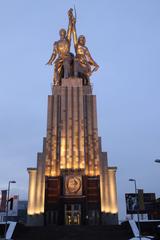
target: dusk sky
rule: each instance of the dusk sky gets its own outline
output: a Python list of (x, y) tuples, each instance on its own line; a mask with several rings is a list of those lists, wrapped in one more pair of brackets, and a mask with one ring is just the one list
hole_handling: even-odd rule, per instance
[(33, 0), (6, 0), (0, 2), (0, 94), (0, 189), (6, 189), (9, 180), (16, 180), (16, 184), (12, 185), (13, 192), (19, 194), (21, 199), (27, 199), (28, 183), (27, 167), (36, 167), (36, 153), (42, 150), (43, 138), (46, 134), (47, 108), (47, 98), (51, 91), (51, 83), (53, 75), (53, 67), (45, 65), (51, 55), (53, 42), (59, 39), (58, 32), (60, 28), (67, 28), (68, 22), (67, 10), (71, 7), (76, 6), (77, 14), (77, 32), (86, 36), (86, 44), (95, 60), (100, 66), (99, 70), (92, 75), (93, 91), (97, 98), (99, 134), (102, 138), (103, 150), (108, 152), (109, 166), (118, 166), (117, 175), (118, 202), (121, 219), (125, 217), (125, 202), (124, 197), (125, 193), (134, 191), (133, 183), (128, 181), (129, 178), (136, 178), (138, 188), (143, 188), (145, 192), (154, 192), (160, 198), (160, 164), (153, 163), (155, 159), (160, 157), (160, 0), (84, 0)]

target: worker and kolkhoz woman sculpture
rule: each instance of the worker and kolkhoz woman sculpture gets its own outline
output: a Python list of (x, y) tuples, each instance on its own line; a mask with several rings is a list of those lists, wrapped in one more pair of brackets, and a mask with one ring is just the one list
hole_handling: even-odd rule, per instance
[[(81, 35), (77, 38), (76, 26), (76, 19), (73, 15), (73, 9), (68, 10), (69, 23), (67, 32), (67, 34), (65, 29), (61, 29), (59, 32), (60, 36), (60, 40), (56, 41), (53, 46), (53, 52), (47, 64), (52, 65), (54, 61), (54, 77), (53, 81), (54, 85), (61, 85), (61, 82), (62, 78), (77, 77), (79, 77), (83, 79), (83, 84), (88, 86), (89, 82), (89, 78), (91, 75), (93, 71), (97, 71), (99, 67), (98, 65), (93, 59), (88, 49), (85, 45), (86, 41), (85, 36)], [(75, 56), (70, 52), (71, 38), (72, 34), (73, 36), (74, 46), (76, 55)]]

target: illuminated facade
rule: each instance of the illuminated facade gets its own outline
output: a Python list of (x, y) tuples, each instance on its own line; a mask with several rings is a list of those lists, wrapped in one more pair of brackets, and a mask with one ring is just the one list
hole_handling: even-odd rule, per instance
[[(67, 75), (68, 68), (63, 60), (59, 81), (55, 80), (52, 89), (52, 93), (48, 98), (47, 134), (43, 142), (43, 151), (37, 155), (37, 168), (28, 168), (29, 178), (28, 205), (28, 225), (59, 224), (110, 224), (117, 223), (118, 219), (117, 197), (116, 184), (116, 167), (108, 167), (107, 154), (101, 150), (101, 140), (98, 135), (96, 103), (96, 96), (92, 94), (92, 88), (87, 73), (79, 68), (77, 74), (74, 67), (76, 63), (77, 59), (72, 56), (72, 61), (68, 62), (71, 70)], [(70, 11), (70, 19), (69, 24), (73, 24), (73, 16)], [(73, 31), (74, 27), (69, 28)], [(55, 72), (56, 70), (56, 63), (55, 64)]]

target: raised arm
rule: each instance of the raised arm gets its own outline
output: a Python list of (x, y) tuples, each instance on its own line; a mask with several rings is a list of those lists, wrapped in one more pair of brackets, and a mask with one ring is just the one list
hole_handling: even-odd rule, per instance
[(52, 64), (54, 61), (57, 55), (57, 48), (56, 44), (57, 46), (56, 41), (53, 46), (53, 52), (48, 62), (47, 63), (48, 65), (52, 65)]
[(73, 12), (72, 14), (73, 10), (72, 8), (70, 9), (69, 9), (68, 13), (69, 21), (67, 33), (67, 36), (66, 36), (70, 44), (71, 38), (72, 26), (72, 22)]
[(73, 17), (72, 26), (73, 38), (75, 50), (77, 47), (78, 39), (77, 38), (76, 25), (75, 27), (76, 23), (76, 19), (74, 18)]
[(69, 21), (69, 25), (67, 35), (68, 40), (70, 41), (71, 37), (71, 33), (73, 33), (73, 35), (74, 47), (76, 48), (78, 40), (77, 42), (77, 36), (75, 24), (76, 24), (76, 20), (74, 16), (73, 15), (73, 9), (71, 9), (73, 8), (69, 9), (68, 13)]

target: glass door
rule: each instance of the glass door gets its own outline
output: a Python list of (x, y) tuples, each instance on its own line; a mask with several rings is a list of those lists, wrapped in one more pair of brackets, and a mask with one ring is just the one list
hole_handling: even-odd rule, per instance
[(81, 205), (79, 204), (65, 204), (65, 224), (68, 225), (79, 225), (81, 222)]

